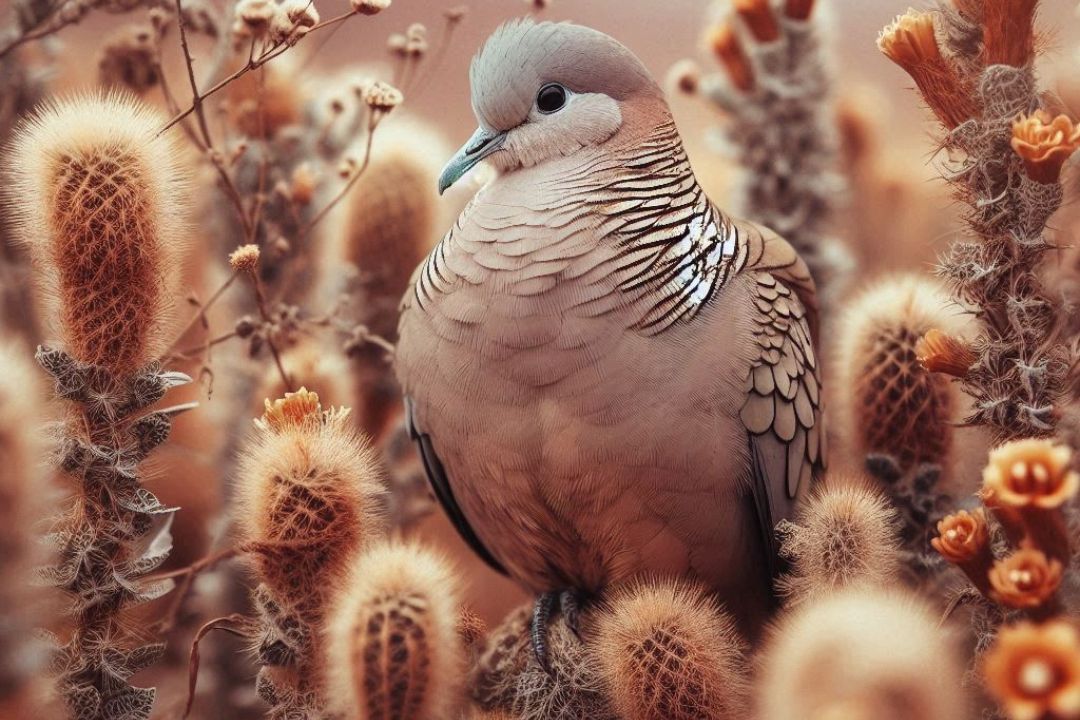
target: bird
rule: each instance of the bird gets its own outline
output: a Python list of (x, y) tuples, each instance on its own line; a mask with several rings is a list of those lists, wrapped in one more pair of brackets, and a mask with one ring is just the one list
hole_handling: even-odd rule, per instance
[(707, 586), (734, 616), (748, 638), (756, 638), (776, 606), (772, 580), (782, 566), (775, 525), (789, 518), (826, 466), (827, 446), (820, 370), (816, 353), (817, 311), (813, 278), (794, 249), (772, 230), (729, 216), (709, 200), (695, 177), (663, 91), (640, 60), (613, 37), (579, 24), (519, 19), (499, 26), (470, 63), (471, 102), (480, 127), (447, 164), (438, 181), (440, 194), (484, 160), (496, 171), (416, 270), (402, 302), (394, 364), (405, 398), (407, 423), (438, 501), (473, 552), (535, 596), (531, 640), (538, 660), (547, 663), (546, 628), (561, 611), (575, 630), (581, 607), (611, 587), (654, 577), (686, 578)]

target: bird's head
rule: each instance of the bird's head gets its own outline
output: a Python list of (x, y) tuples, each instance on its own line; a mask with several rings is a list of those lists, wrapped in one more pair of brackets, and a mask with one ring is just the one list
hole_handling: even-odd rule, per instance
[(508, 22), (497, 29), (474, 58), (470, 72), (472, 106), (480, 127), (445, 167), (439, 179), (440, 194), (482, 160), (490, 159), (503, 174), (608, 142), (626, 125), (640, 126), (649, 109), (667, 111), (662, 91), (639, 59), (623, 45), (599, 31), (572, 23), (534, 22), (526, 19)]

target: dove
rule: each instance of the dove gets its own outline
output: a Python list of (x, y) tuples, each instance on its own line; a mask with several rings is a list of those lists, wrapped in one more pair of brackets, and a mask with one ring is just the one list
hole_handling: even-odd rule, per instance
[(402, 303), (394, 365), (405, 395), (407, 421), (435, 495), (464, 539), (489, 564), (537, 596), (531, 639), (538, 658), (546, 661), (546, 627), (559, 611), (575, 627), (581, 606), (612, 586), (654, 577), (685, 578), (708, 586), (753, 639), (774, 609), (773, 578), (781, 564), (774, 529), (796, 506), (825, 467), (827, 453), (816, 337), (815, 287), (806, 266), (789, 244), (770, 230), (728, 216), (709, 200), (696, 180), (661, 88), (631, 50), (601, 32), (575, 24), (516, 20), (500, 26), (476, 54), (470, 69), (472, 107), (480, 127), (446, 166), (439, 180), (440, 193), (483, 160), (496, 171), (417, 270)]

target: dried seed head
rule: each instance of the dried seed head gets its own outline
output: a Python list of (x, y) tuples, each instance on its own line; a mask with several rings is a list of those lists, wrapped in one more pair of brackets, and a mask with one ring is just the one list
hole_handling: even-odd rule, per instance
[(465, 655), (463, 642), (457, 631), (461, 595), (459, 580), (442, 557), (415, 543), (390, 542), (370, 549), (355, 559), (348, 581), (336, 598), (327, 622), (327, 698), (343, 717), (374, 718), (451, 718), (460, 707)]
[(320, 17), (312, 0), (283, 0), (279, 7), (278, 11), (272, 20), (270, 30), (271, 39), (276, 43), (284, 43), (290, 45), (294, 45), (307, 34), (311, 28), (318, 24)]
[(1024, 439), (1006, 443), (990, 452), (987, 465), (983, 471), (983, 492), (993, 497), (996, 504), (1007, 507), (1019, 509), (1025, 508), (1056, 509), (1075, 497), (1080, 486), (1080, 474), (1070, 469), (1072, 450), (1067, 446), (1045, 439)]
[(915, 82), (928, 106), (946, 127), (955, 128), (967, 119), (977, 115), (977, 108), (972, 98), (973, 94), (947, 60), (942, 56), (935, 34), (935, 12), (921, 12), (909, 10), (883, 29), (878, 39), (878, 48), (888, 57), (907, 72)]
[(938, 536), (931, 541), (933, 548), (949, 562), (955, 564), (964, 564), (986, 555), (989, 550), (989, 534), (985, 511), (981, 507), (972, 512), (962, 510), (947, 516), (937, 523)]
[(990, 584), (992, 588), (991, 597), (1005, 606), (1019, 609), (1040, 607), (1052, 599), (1060, 586), (1063, 572), (1062, 564), (1058, 560), (1049, 558), (1041, 551), (1033, 548), (1022, 548), (994, 564), (989, 575)]
[(917, 342), (930, 330), (943, 327), (949, 334), (959, 336), (963, 326), (958, 314), (950, 310), (948, 298), (935, 283), (914, 275), (883, 279), (850, 302), (842, 317), (835, 354), (839, 371), (833, 386), (842, 436), (857, 455), (882, 454), (892, 456), (904, 470), (924, 462), (945, 465), (952, 448), (953, 422), (959, 400), (948, 376), (928, 372), (918, 361)]
[(776, 18), (773, 13), (768, 0), (733, 0), (733, 6), (736, 12), (758, 42), (771, 42), (777, 40), (781, 34)]
[(102, 49), (98, 62), (100, 84), (105, 86), (125, 88), (140, 95), (156, 86), (160, 81), (154, 40), (158, 31), (151, 25), (125, 25), (107, 39)]
[(351, 0), (352, 7), (355, 12), (366, 15), (374, 15), (388, 8), (391, 4), (391, 0)]
[(368, 88), (364, 99), (367, 105), (374, 110), (386, 113), (392, 110), (403, 102), (403, 95), (400, 90), (385, 82), (381, 81), (374, 81)]
[(967, 343), (936, 328), (932, 328), (919, 339), (915, 346), (916, 359), (930, 373), (942, 373), (959, 378), (965, 377), (978, 358)]
[(897, 528), (897, 515), (888, 500), (868, 483), (834, 478), (818, 490), (800, 509), (795, 522), (782, 527), (782, 554), (791, 561), (791, 572), (780, 579), (779, 588), (795, 604), (827, 595), (847, 586), (884, 586), (891, 583), (899, 568)]
[(1068, 718), (1080, 716), (1080, 632), (1069, 619), (1059, 618), (1040, 624), (1025, 621), (1002, 627), (994, 644), (984, 656), (981, 669), (986, 688), (1010, 718)]
[(920, 598), (900, 592), (865, 588), (847, 591), (798, 608), (783, 619), (773, 633), (763, 653), (764, 663), (757, 689), (761, 720), (789, 720), (793, 718), (872, 718), (876, 720), (939, 719), (966, 717), (966, 704), (962, 686), (965, 668), (948, 634), (938, 627), (939, 613)]
[(101, 365), (116, 373), (129, 374), (161, 353), (172, 300), (175, 296), (181, 270), (182, 200), (186, 195), (179, 154), (171, 135), (157, 135), (166, 120), (134, 99), (119, 95), (82, 95), (43, 106), (21, 128), (12, 147), (6, 202), (14, 221), (15, 233), (26, 243), (46, 276), (46, 286), (56, 302), (55, 312), (59, 333), (68, 352), (80, 361)]
[(240, 36), (258, 38), (264, 37), (269, 32), (271, 25), (280, 12), (277, 3), (273, 0), (239, 0), (235, 7), (236, 24), (234, 26), (234, 34)]
[(237, 247), (229, 256), (229, 263), (234, 272), (240, 273), (253, 274), (257, 271), (260, 257), (260, 251), (258, 246), (254, 244), (248, 244)]
[(694, 60), (684, 59), (675, 63), (671, 68), (668, 74), (668, 85), (687, 95), (695, 95), (698, 91), (701, 78), (701, 68)]
[(749, 694), (744, 641), (740, 638), (733, 621), (703, 590), (675, 581), (653, 581), (617, 590), (597, 615), (595, 636), (589, 647), (617, 713), (627, 720), (689, 720), (693, 718), (712, 718), (716, 720), (741, 717), (745, 711)]
[(384, 489), (373, 450), (349, 425), (347, 413), (323, 410), (316, 395), (303, 389), (267, 405), (267, 409), (239, 462), (238, 476), (237, 520), (244, 539), (256, 548), (256, 570), (263, 583), (283, 602), (309, 612), (318, 612), (328, 592), (343, 582), (349, 560), (383, 530)]
[(387, 48), (390, 53), (396, 57), (403, 57), (407, 54), (408, 39), (404, 34), (398, 33), (394, 33), (388, 36), (387, 43)]
[(1080, 130), (1069, 117), (1062, 115), (1052, 118), (1050, 114), (1043, 110), (1037, 110), (1031, 115), (1018, 117), (1013, 123), (1011, 144), (1014, 151), (1022, 158), (1028, 177), (1037, 182), (1047, 184), (1059, 182), (1062, 168), (1065, 163), (1080, 146)]
[(712, 27), (708, 32), (707, 41), (709, 47), (727, 71), (732, 86), (744, 92), (750, 92), (754, 87), (755, 83), (753, 69), (738, 37), (728, 22), (720, 22)]

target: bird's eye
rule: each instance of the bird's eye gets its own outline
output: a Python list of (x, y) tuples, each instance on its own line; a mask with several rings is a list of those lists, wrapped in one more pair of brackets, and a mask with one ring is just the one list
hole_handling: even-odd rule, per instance
[(566, 103), (566, 90), (560, 85), (552, 83), (541, 88), (537, 95), (536, 104), (539, 111), (546, 114), (555, 112), (561, 109)]

